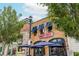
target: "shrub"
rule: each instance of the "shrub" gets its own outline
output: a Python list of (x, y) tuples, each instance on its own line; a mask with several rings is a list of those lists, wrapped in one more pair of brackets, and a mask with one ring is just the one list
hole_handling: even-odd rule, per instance
[(74, 56), (79, 56), (79, 52), (74, 52)]

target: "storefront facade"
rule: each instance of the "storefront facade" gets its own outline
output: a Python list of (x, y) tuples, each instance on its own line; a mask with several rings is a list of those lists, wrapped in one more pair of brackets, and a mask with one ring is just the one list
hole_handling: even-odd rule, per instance
[(33, 46), (30, 50), (31, 52), (29, 53), (33, 56), (67, 56), (67, 44), (68, 46), (66, 38), (64, 34), (64, 32), (60, 31), (57, 30), (55, 25), (53, 24), (49, 18), (44, 18), (36, 22), (32, 23), (32, 27), (31, 32), (32, 36), (31, 34), (32, 46)]

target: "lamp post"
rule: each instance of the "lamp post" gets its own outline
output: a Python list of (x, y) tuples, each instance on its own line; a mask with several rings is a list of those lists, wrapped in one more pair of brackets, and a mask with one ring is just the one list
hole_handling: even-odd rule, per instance
[[(31, 43), (31, 28), (32, 20), (32, 16), (29, 16), (29, 20), (30, 28), (29, 35), (30, 45)], [(29, 49), (29, 57), (30, 55), (30, 47)]]
[[(31, 42), (31, 28), (32, 20), (32, 16), (28, 16), (30, 17), (25, 19), (28, 20), (30, 26), (29, 35), (29, 43), (32, 43)], [(30, 47), (29, 49), (29, 57), (30, 55)], [(31, 44), (29, 44), (29, 45), (30, 45)]]
[(31, 39), (31, 26), (32, 20), (32, 16), (29, 16), (30, 28), (29, 39)]

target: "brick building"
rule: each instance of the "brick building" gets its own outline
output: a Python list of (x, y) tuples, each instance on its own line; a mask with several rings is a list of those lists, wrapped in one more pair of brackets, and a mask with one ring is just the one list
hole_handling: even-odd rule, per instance
[(32, 33), (31, 37), (32, 45), (33, 46), (30, 50), (31, 52), (29, 53), (33, 56), (42, 56), (46, 55), (49, 56), (47, 55), (54, 56), (54, 55), (61, 56), (66, 56), (67, 54), (67, 42), (64, 32), (60, 31), (57, 30), (55, 25), (51, 22), (51, 20), (47, 17), (48, 18), (44, 18), (40, 20), (33, 23), (32, 24), (31, 35)]
[[(53, 55), (60, 56), (67, 56), (65, 55), (69, 56), (73, 56), (76, 51), (78, 55), (79, 51), (79, 41), (74, 38), (70, 37), (67, 36), (66, 38), (64, 32), (60, 31), (56, 28), (55, 23), (54, 25), (48, 17), (47, 18), (39, 19), (41, 20), (32, 23), (31, 34), (31, 41), (30, 43), (29, 36), (29, 30), (30, 32), (29, 24), (25, 24), (22, 29), (21, 32), (23, 36), (23, 43), (21, 44), (25, 45), (23, 44), (27, 44), (26, 47), (27, 48), (28, 48), (26, 51), (25, 49), (25, 53), (27, 50), (28, 54), (30, 53), (31, 56), (45, 56), (43, 55), (51, 56), (55, 56)], [(30, 50), (28, 49), (30, 48)], [(30, 45), (32, 46), (29, 46)]]

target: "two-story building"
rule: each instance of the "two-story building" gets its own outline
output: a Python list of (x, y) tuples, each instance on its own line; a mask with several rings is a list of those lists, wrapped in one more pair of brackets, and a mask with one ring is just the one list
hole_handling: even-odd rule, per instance
[(23, 35), (23, 43), (21, 43), (25, 46), (22, 46), (26, 49), (25, 53), (26, 51), (28, 55), (30, 54), (32, 56), (72, 56), (76, 54), (79, 55), (79, 41), (71, 37), (66, 36), (68, 37), (66, 37), (64, 32), (57, 29), (55, 24), (52, 23), (54, 22), (51, 22), (50, 18), (46, 17), (46, 18), (41, 19), (35, 22), (33, 22), (31, 28), (32, 26), (31, 31), (31, 43), (29, 37), (29, 33), (30, 29), (29, 24), (25, 24), (22, 29), (21, 32)]
[(48, 18), (44, 18), (35, 22), (32, 23), (32, 27), (31, 32), (32, 35), (31, 36), (32, 46), (30, 50), (31, 50), (30, 54), (33, 56), (42, 56), (47, 55), (48, 57), (48, 55), (52, 56), (56, 56), (54, 55), (59, 56), (66, 56), (67, 54), (67, 44), (68, 46), (67, 42), (64, 32), (57, 30), (55, 25), (51, 22), (51, 20), (47, 17)]

